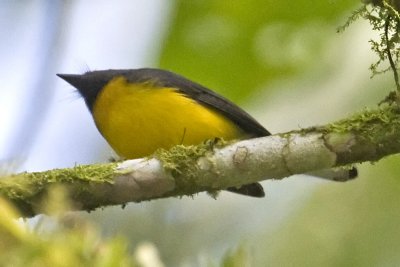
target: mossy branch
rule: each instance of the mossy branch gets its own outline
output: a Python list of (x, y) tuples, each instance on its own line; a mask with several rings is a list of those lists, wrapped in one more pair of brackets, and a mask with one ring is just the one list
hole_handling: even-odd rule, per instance
[(213, 192), (234, 186), (270, 179), (279, 179), (296, 174), (350, 165), (355, 163), (376, 161), (388, 155), (400, 152), (400, 109), (395, 105), (387, 105), (374, 110), (367, 110), (351, 117), (328, 125), (308, 128), (262, 138), (241, 141), (222, 147), (220, 142), (211, 141), (198, 146), (178, 146), (168, 151), (159, 151), (153, 158), (132, 160), (116, 163), (91, 165), (33, 173), (21, 173), (0, 179), (0, 195), (14, 203), (26, 217), (43, 212), (51, 188), (56, 185), (64, 185), (72, 202), (71, 209), (89, 211), (102, 206), (115, 205), (167, 197), (189, 195), (204, 191)]

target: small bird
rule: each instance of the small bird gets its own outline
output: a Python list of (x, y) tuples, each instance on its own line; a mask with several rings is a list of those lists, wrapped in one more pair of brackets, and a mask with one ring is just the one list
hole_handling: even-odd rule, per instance
[[(162, 69), (141, 68), (143, 69), (111, 70), (90, 71), (81, 75), (71, 74), (56, 74), (76, 88), (83, 97), (99, 131), (119, 156), (126, 159), (140, 158), (150, 155), (160, 148), (168, 149), (176, 145), (196, 145), (210, 139), (221, 138), (225, 140), (244, 139), (271, 135), (266, 129), (245, 111), (227, 99), (199, 84), (191, 81), (177, 74)], [(265, 193), (260, 183), (252, 183), (237, 188), (233, 187), (226, 190), (253, 197), (264, 197)]]

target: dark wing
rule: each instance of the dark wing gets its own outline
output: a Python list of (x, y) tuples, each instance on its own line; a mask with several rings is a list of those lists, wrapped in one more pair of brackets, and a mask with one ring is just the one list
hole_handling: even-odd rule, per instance
[(246, 112), (232, 102), (203, 86), (174, 73), (168, 71), (157, 69), (139, 69), (124, 73), (129, 82), (144, 82), (148, 81), (153, 82), (157, 85), (164, 87), (170, 87), (179, 89), (183, 93), (202, 104), (209, 106), (217, 110), (237, 124), (242, 129), (247, 133), (255, 137), (258, 137), (270, 135), (268, 131), (252, 117)]

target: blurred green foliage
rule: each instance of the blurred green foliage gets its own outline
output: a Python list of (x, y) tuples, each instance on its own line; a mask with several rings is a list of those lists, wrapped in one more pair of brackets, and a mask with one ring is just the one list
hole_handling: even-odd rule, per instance
[(249, 256), (248, 250), (247, 252), (245, 248), (241, 247), (240, 247), (233, 251), (228, 251), (225, 255), (220, 266), (227, 267), (249, 267), (253, 265), (253, 263)]
[(398, 230), (400, 223), (400, 207), (399, 203), (400, 185), (399, 175), (400, 171), (399, 156), (395, 155), (387, 158), (374, 165), (363, 165), (360, 171), (360, 177), (351, 183), (339, 184), (328, 183), (315, 192), (304, 204), (304, 208), (293, 214), (288, 220), (277, 232), (265, 234), (259, 241), (262, 246), (257, 249), (257, 260), (260, 267), (266, 264), (272, 266), (398, 266), (400, 262), (400, 234)]
[(240, 1), (226, 1), (200, 0), (188, 1), (182, 0), (177, 2), (173, 14), (173, 20), (163, 47), (160, 60), (161, 67), (178, 72), (227, 96), (235, 101), (241, 101), (255, 90), (259, 90), (266, 84), (277, 79), (287, 79), (305, 71), (308, 67), (323, 64), (320, 60), (325, 44), (326, 37), (335, 35), (339, 20), (360, 1), (350, 0), (312, 1), (303, 0), (297, 1), (264, 1), (260, 0)]
[(17, 222), (18, 214), (14, 208), (4, 200), (0, 199), (0, 266), (10, 266), (14, 267), (31, 266), (56, 267), (85, 266), (100, 266), (104, 267), (123, 266), (137, 266), (133, 257), (128, 253), (126, 241), (120, 238), (114, 238), (107, 240), (102, 239), (100, 234), (93, 226), (80, 224), (80, 228), (67, 228), (60, 226), (52, 231), (42, 232), (34, 231), (29, 229), (28, 225), (21, 221)]
[[(35, 229), (30, 229), (28, 222), (18, 218), (19, 214), (13, 206), (4, 200), (0, 198), (0, 266), (9, 267), (28, 267), (32, 266), (51, 267), (89, 266), (104, 267), (126, 267), (130, 266), (153, 267), (161, 267), (165, 266), (160, 259), (156, 248), (150, 243), (142, 243), (135, 248), (135, 253), (129, 252), (126, 239), (121, 237), (115, 237), (107, 239), (103, 238), (96, 227), (86, 221), (74, 216), (69, 217), (68, 215), (59, 217), (53, 215), (53, 228), (47, 225), (46, 229), (41, 229), (40, 222)], [(226, 254), (223, 258), (221, 264), (214, 264), (208, 258), (208, 266), (218, 266), (235, 267), (250, 266), (251, 262), (245, 249), (240, 248)], [(54, 212), (64, 214), (65, 212), (59, 209), (57, 211), (53, 209)], [(65, 204), (58, 203), (59, 208)]]

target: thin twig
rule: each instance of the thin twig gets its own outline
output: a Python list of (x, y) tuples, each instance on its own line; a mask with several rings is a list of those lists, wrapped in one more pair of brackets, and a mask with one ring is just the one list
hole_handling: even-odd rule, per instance
[(386, 50), (388, 57), (389, 62), (392, 70), (393, 70), (393, 73), (396, 85), (397, 91), (400, 91), (400, 88), (399, 79), (396, 66), (393, 60), (392, 55), (390, 49), (390, 45), (389, 38), (388, 34), (391, 17), (389, 14), (385, 22), (385, 26), (384, 30), (385, 32), (386, 46)]

